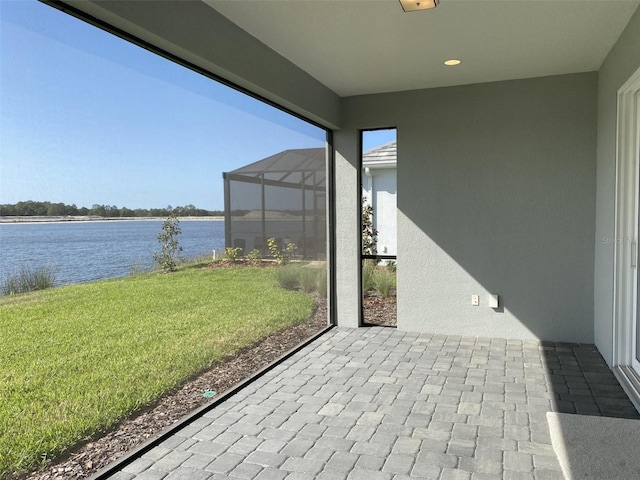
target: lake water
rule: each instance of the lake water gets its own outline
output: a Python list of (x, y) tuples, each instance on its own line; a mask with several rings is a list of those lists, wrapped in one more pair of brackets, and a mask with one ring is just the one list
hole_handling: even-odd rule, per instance
[[(134, 270), (154, 268), (153, 252), (161, 249), (156, 237), (161, 230), (162, 220), (116, 221), (101, 222), (89, 221), (50, 223), (22, 223), (0, 224), (0, 281), (8, 275), (18, 271), (25, 265), (35, 268), (43, 266), (52, 268), (55, 272), (57, 285), (77, 283), (129, 275)], [(179, 223), (182, 233), (177, 239), (183, 248), (182, 255), (188, 258), (211, 254), (214, 249), (219, 256), (225, 248), (224, 221), (206, 220), (183, 220)]]

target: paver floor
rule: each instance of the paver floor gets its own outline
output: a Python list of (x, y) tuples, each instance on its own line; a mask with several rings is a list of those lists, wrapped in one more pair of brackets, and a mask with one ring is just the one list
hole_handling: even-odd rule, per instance
[(334, 480), (471, 479), (477, 480), (564, 479), (552, 447), (545, 413), (552, 411), (637, 418), (637, 413), (593, 345), (584, 345), (409, 333), (381, 327), (332, 330), (254, 382), (112, 476), (116, 480), (241, 479), (274, 480), (330, 479)]

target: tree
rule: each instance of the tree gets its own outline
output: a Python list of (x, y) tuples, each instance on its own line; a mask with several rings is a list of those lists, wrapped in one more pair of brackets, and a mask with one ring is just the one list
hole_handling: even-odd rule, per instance
[(47, 216), (62, 216), (66, 214), (66, 211), (65, 204), (61, 203), (50, 203), (47, 208)]
[(78, 208), (75, 203), (65, 207), (65, 213), (68, 215), (74, 216), (78, 215)]
[(179, 244), (178, 237), (181, 233), (177, 216), (172, 212), (169, 216), (163, 223), (161, 230), (157, 237), (162, 251), (153, 253), (153, 258), (161, 267), (166, 273), (176, 271), (179, 258), (179, 254), (183, 249)]
[(123, 207), (120, 209), (120, 216), (123, 217), (133, 217), (135, 216), (135, 212), (129, 208)]
[(104, 205), (94, 204), (90, 210), (90, 214), (96, 216), (105, 217), (107, 216), (106, 209)]
[(377, 239), (378, 231), (373, 225), (373, 206), (367, 202), (367, 198), (363, 195), (362, 202), (362, 253), (365, 255), (377, 255)]

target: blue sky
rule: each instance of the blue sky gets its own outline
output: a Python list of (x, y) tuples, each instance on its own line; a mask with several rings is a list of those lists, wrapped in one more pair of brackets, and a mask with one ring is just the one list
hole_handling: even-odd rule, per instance
[[(90, 207), (95, 204), (145, 208), (194, 204), (200, 208), (223, 209), (222, 173), (290, 148), (322, 147), (326, 141), (323, 130), (184, 68), (34, 0), (0, 0), (0, 203), (15, 203), (22, 200), (51, 201)], [(366, 149), (390, 141), (394, 134), (383, 132), (367, 137)]]

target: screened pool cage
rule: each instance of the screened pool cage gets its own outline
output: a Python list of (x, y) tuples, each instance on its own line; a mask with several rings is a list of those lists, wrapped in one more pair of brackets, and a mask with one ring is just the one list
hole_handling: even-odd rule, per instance
[(275, 238), (280, 250), (290, 243), (295, 245), (294, 256), (305, 259), (322, 260), (326, 258), (326, 152), (324, 148), (287, 150), (232, 171), (223, 173), (225, 192), (225, 242), (227, 247), (242, 248), (242, 256), (257, 248), (264, 258), (270, 255), (267, 245), (268, 238)]

